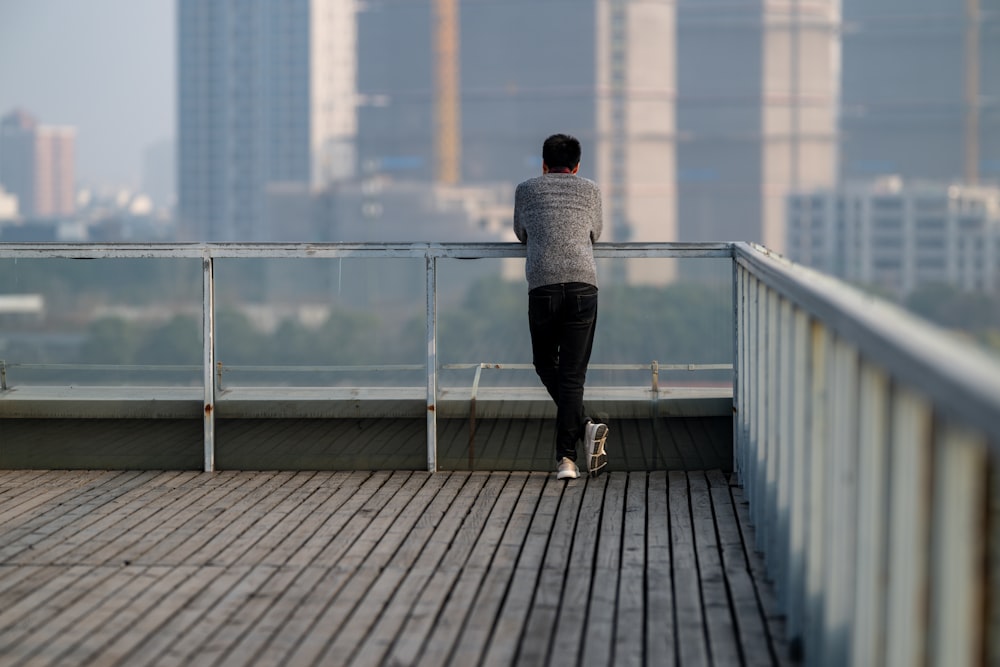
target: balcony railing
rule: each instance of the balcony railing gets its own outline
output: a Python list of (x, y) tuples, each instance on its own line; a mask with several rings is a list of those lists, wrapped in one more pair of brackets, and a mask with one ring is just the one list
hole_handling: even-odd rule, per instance
[[(594, 251), (600, 259), (728, 258), (732, 261), (735, 470), (749, 500), (758, 541), (780, 595), (790, 637), (810, 664), (979, 664), (1000, 659), (1000, 388), (1000, 363), (890, 305), (749, 244), (658, 244), (599, 244)], [(523, 258), (524, 248), (516, 244), (407, 244), (251, 245), (0, 245), (0, 258), (192, 258), (201, 259), (203, 303), (202, 411), (204, 423), (204, 469), (214, 469), (214, 431), (220, 376), (216, 359), (214, 262), (221, 258), (422, 258), (424, 262), (426, 362), (414, 368), (426, 375), (421, 399), (426, 417), (427, 469), (436, 470), (437, 417), (440, 400), (438, 346), (437, 297), (438, 262), (443, 259)], [(651, 364), (650, 398), (657, 398), (656, 366)], [(479, 375), (485, 367), (479, 362), (464, 367)]]
[[(424, 387), (369, 388), (358, 398), (358, 391), (344, 392), (327, 387), (282, 391), (288, 396), (301, 399), (297, 415), (314, 415), (303, 405), (324, 403), (323, 415), (340, 415), (328, 405), (351, 398), (353, 403), (389, 401), (412, 411), (420, 400), (423, 404), (421, 411), (426, 417), (427, 469), (437, 470), (438, 415), (450, 414), (451, 402), (442, 407), (442, 396), (452, 395), (438, 387), (440, 371), (470, 370), (471, 395), (461, 397), (473, 420), (480, 375), (485, 368), (509, 371), (531, 369), (529, 365), (490, 360), (464, 364), (441, 364), (438, 357), (438, 264), (443, 259), (523, 259), (524, 245), (513, 243), (368, 243), (352, 244), (0, 244), (0, 259), (200, 259), (202, 276), (202, 363), (200, 367), (205, 471), (215, 470), (216, 416), (224, 374), (243, 372), (320, 372), (323, 366), (294, 367), (277, 365), (237, 366), (216, 362), (216, 261), (226, 259), (408, 259), (424, 260), (426, 360), (422, 365), (390, 364), (324, 368), (330, 372), (424, 372)], [(730, 244), (599, 244), (594, 251), (599, 260), (719, 258), (730, 258), (732, 253)], [(591, 369), (648, 370), (651, 374), (649, 390), (640, 392), (638, 402), (656, 404), (662, 394), (658, 379), (659, 370), (731, 370), (731, 364), (662, 363), (652, 360), (639, 364), (592, 364)], [(9, 390), (8, 369), (96, 371), (113, 369), (122, 372), (153, 370), (150, 365), (106, 366), (95, 364), (30, 364), (0, 361), (1, 391)], [(622, 401), (635, 398), (637, 392), (616, 392), (611, 388), (588, 387), (590, 398)], [(191, 392), (176, 388), (159, 394), (158, 413), (163, 416), (173, 400), (179, 406)], [(44, 393), (33, 404), (23, 401), (19, 416), (44, 414), (46, 403)], [(694, 399), (729, 401), (730, 390), (691, 391)], [(191, 371), (190, 365), (156, 366), (156, 371)], [(547, 400), (543, 390), (525, 392), (535, 403)], [(241, 398), (238, 392), (229, 392), (227, 399), (232, 406)], [(180, 406), (170, 415), (188, 415)]]
[(968, 344), (828, 277), (789, 263), (756, 246), (734, 245), (738, 382), (735, 389), (735, 465), (750, 502), (758, 549), (766, 554), (769, 573), (777, 585), (789, 632), (810, 665), (956, 665), (995, 664), (1000, 656), (1000, 471), (1000, 364)]

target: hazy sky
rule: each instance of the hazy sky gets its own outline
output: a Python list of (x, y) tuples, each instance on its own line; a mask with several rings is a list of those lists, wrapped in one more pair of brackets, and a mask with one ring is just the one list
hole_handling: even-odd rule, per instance
[(0, 115), (16, 107), (24, 108), (45, 124), (77, 126), (77, 175), (81, 185), (140, 185), (142, 152), (148, 145), (175, 137), (174, 0), (0, 0)]

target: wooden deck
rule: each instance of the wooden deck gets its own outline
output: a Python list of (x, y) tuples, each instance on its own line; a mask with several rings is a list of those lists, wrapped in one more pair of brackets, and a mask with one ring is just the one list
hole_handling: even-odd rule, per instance
[(0, 471), (0, 664), (6, 665), (474, 665), (629, 665), (781, 665), (787, 653), (758, 557), (752, 552), (745, 502), (723, 472), (612, 472), (597, 478), (560, 482), (550, 473), (424, 472), (82, 472)]

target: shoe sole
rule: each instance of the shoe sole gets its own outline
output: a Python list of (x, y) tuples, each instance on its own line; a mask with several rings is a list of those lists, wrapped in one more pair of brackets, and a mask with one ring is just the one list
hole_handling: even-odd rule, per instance
[(566, 472), (561, 472), (557, 473), (557, 479), (561, 480), (562, 479), (576, 479), (579, 477), (579, 473), (572, 472), (571, 470)]
[(588, 472), (591, 477), (596, 477), (607, 464), (607, 454), (605, 450), (605, 445), (609, 429), (607, 426), (602, 424), (597, 427), (593, 440), (588, 443), (589, 456), (588, 459)]

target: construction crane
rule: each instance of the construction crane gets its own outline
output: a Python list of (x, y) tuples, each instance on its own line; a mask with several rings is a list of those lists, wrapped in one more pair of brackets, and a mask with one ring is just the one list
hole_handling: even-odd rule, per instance
[(459, 65), (459, 33), (458, 0), (434, 0), (433, 42), (435, 55), (434, 72), (434, 115), (435, 175), (438, 182), (444, 184), (457, 184), (460, 179), (461, 151), (461, 123)]
[(965, 42), (965, 83), (964, 88), (965, 98), (964, 149), (964, 180), (969, 184), (977, 184), (979, 173), (979, 133), (980, 109), (979, 105), (980, 87), (980, 0), (966, 0)]

